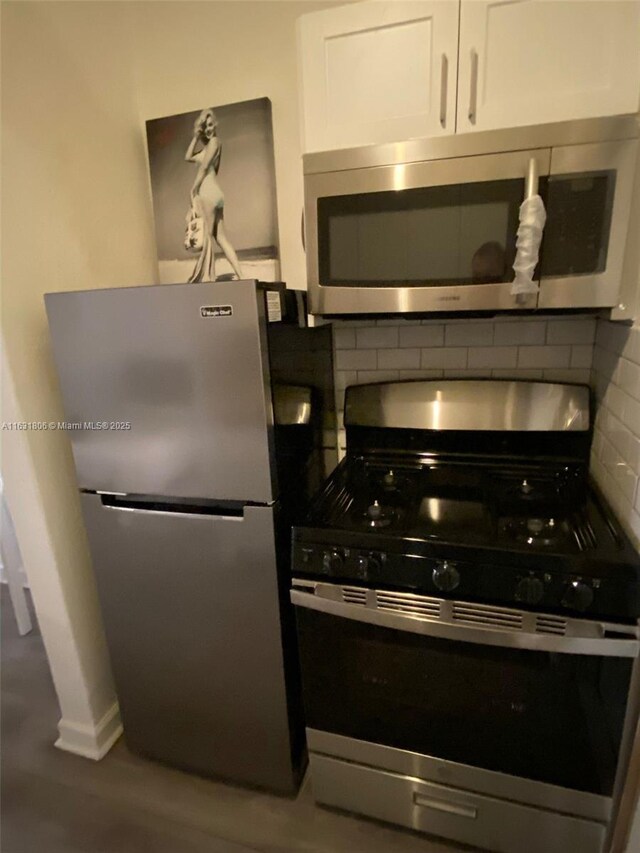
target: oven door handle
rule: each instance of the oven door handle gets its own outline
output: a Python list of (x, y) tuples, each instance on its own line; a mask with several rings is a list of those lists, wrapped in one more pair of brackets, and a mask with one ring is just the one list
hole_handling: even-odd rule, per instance
[(640, 641), (636, 639), (624, 639), (560, 636), (554, 636), (523, 631), (516, 631), (458, 624), (410, 615), (403, 615), (386, 611), (364, 604), (352, 604), (323, 597), (310, 592), (293, 589), (291, 593), (291, 601), (295, 605), (342, 618), (420, 635), (484, 645), (552, 653), (573, 654), (608, 657), (635, 658), (640, 650)]

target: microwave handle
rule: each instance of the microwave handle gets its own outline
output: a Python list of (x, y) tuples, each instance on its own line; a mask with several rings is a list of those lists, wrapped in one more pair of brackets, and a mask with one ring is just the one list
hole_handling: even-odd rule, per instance
[[(527, 173), (525, 179), (525, 190), (523, 202), (538, 195), (539, 193), (539, 178), (538, 165), (536, 157), (531, 157), (528, 164)], [(516, 296), (516, 304), (522, 306), (528, 303), (530, 293), (518, 293)]]
[(635, 658), (640, 650), (640, 643), (638, 639), (556, 636), (515, 630), (495, 629), (473, 625), (456, 624), (435, 619), (427, 619), (387, 611), (361, 604), (350, 604), (293, 588), (289, 595), (294, 605), (331, 615), (369, 624), (425, 636), (499, 647), (553, 653), (579, 654), (593, 656)]
[(538, 165), (535, 157), (531, 157), (529, 161), (526, 179), (525, 182), (525, 199), (528, 199), (538, 194), (539, 184)]

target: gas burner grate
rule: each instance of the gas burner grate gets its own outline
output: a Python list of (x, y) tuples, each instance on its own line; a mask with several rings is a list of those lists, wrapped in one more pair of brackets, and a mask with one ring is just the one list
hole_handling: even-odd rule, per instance
[(576, 518), (573, 523), (572, 527), (574, 536), (580, 550), (582, 551), (595, 550), (597, 547), (597, 540), (594, 529), (588, 519), (582, 518)]

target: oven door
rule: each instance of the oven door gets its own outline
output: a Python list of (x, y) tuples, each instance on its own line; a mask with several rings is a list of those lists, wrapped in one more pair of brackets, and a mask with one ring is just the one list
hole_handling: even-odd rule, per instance
[(551, 149), (538, 149), (309, 174), (305, 175), (305, 207), (309, 288), (311, 312), (327, 314), (399, 313), (534, 308), (538, 305), (536, 292), (518, 300), (511, 291), (520, 206), (525, 196), (525, 178), (533, 171), (541, 177), (541, 194), (550, 168)]
[[(454, 774), (458, 786), (558, 809), (558, 789), (571, 789), (573, 813), (584, 806), (596, 820), (605, 818), (603, 801), (612, 796), (632, 676), (639, 649), (636, 628), (617, 625), (614, 637), (594, 623), (411, 595), (295, 580), (291, 598), (296, 607), (307, 728), (412, 754), (412, 766), (430, 761)], [(518, 796), (517, 782), (525, 787)]]

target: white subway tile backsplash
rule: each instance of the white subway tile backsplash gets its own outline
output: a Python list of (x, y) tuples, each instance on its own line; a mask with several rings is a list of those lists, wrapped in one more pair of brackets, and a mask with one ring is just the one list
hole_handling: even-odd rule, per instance
[(615, 415), (618, 419), (623, 420), (624, 407), (626, 394), (617, 386), (613, 384), (609, 384), (604, 393), (602, 400), (602, 406), (600, 410), (599, 415), (604, 411), (608, 410)]
[(518, 348), (515, 346), (493, 346), (489, 347), (470, 347), (468, 351), (468, 366), (471, 368), (482, 368), (486, 369), (515, 367), (517, 363), (518, 353)]
[(597, 326), (593, 363), (593, 371), (597, 396), (600, 402), (597, 414), (592, 471), (617, 515), (636, 545), (640, 550), (640, 489), (637, 482), (640, 472), (640, 363), (640, 327), (632, 327), (599, 319)]
[(513, 322), (503, 322), (495, 322), (494, 333), (494, 339), (493, 343), (497, 346), (508, 345), (544, 345), (546, 336), (546, 323), (541, 321)]
[(573, 345), (571, 348), (570, 367), (577, 368), (591, 368), (593, 361), (593, 345)]
[(640, 402), (629, 395), (622, 391), (623, 397), (623, 405), (622, 412), (620, 416), (624, 424), (635, 434), (640, 436)]
[(335, 354), (336, 358), (335, 364), (338, 370), (376, 369), (377, 365), (377, 350), (373, 349), (366, 350), (364, 349), (356, 350), (337, 350)]
[(358, 371), (357, 378), (358, 384), (367, 384), (375, 382), (395, 381), (399, 378), (398, 371), (394, 370), (377, 370), (373, 371)]
[(596, 320), (592, 318), (549, 320), (547, 327), (547, 344), (593, 344), (595, 338), (596, 324)]
[(594, 358), (593, 367), (599, 374), (603, 376), (607, 384), (611, 381), (616, 382), (619, 367), (620, 357), (612, 351), (596, 347), (594, 350)]
[(609, 351), (619, 354), (624, 350), (627, 339), (631, 331), (629, 327), (616, 323), (600, 320), (597, 324), (596, 338), (595, 341), (597, 346)]
[(603, 438), (600, 429), (596, 426), (593, 433), (592, 447), (591, 449), (593, 454), (599, 459), (601, 455), (602, 451)]
[(544, 378), (542, 369), (532, 369), (512, 368), (510, 369), (495, 369), (491, 370), (491, 377), (496, 378), (518, 379), (525, 380), (535, 380)]
[(442, 378), (443, 374), (443, 370), (432, 369), (421, 369), (417, 370), (399, 370), (399, 379), (427, 379)]
[(426, 348), (422, 349), (421, 366), (425, 368), (436, 369), (440, 368), (445, 369), (462, 368), (467, 366), (467, 348), (459, 347), (445, 347), (441, 348)]
[(636, 472), (640, 474), (640, 438), (628, 430), (625, 442), (625, 451), (623, 452), (623, 456), (632, 469)]
[(543, 377), (546, 381), (561, 382), (566, 382), (590, 384), (591, 378), (591, 371), (585, 368), (581, 369), (577, 368), (551, 368), (543, 370)]
[(396, 349), (380, 350), (378, 353), (378, 367), (382, 369), (416, 369), (420, 367), (421, 363), (421, 353), (420, 349), (414, 348), (405, 348), (401, 349)]
[(449, 324), (445, 327), (445, 346), (484, 346), (493, 344), (493, 322), (464, 322)]
[(444, 378), (464, 378), (468, 379), (475, 378), (487, 378), (487, 370), (478, 368), (474, 369), (470, 368), (462, 368), (458, 369), (444, 370)]
[(336, 349), (356, 349), (356, 330), (347, 328), (341, 326), (333, 329), (333, 341)]
[(518, 366), (523, 367), (540, 368), (569, 367), (571, 348), (570, 346), (554, 346), (546, 345), (544, 346), (527, 346), (519, 347), (518, 358)]
[(636, 364), (640, 364), (640, 327), (635, 327), (630, 329), (630, 333), (624, 349), (624, 356)]
[(356, 344), (358, 348), (398, 348), (398, 326), (387, 326), (385, 327), (377, 327), (356, 329)]
[(431, 347), (442, 346), (444, 343), (444, 325), (431, 324), (433, 325), (425, 325), (411, 326), (399, 329), (399, 347)]
[(624, 463), (622, 463), (616, 467), (614, 475), (614, 480), (627, 500), (632, 505), (636, 495), (638, 480), (638, 475), (634, 473), (632, 469)]
[(602, 407), (598, 413), (596, 418), (596, 422), (600, 430), (607, 440), (626, 461), (633, 465), (638, 470), (640, 470), (640, 458), (635, 451), (632, 441), (638, 441), (620, 421), (607, 409)]
[(335, 373), (335, 387), (336, 391), (340, 391), (349, 385), (357, 383), (357, 371), (351, 371), (337, 370)]
[(617, 377), (614, 381), (618, 384), (629, 394), (636, 399), (640, 401), (640, 365), (634, 363), (622, 357), (619, 362)]

